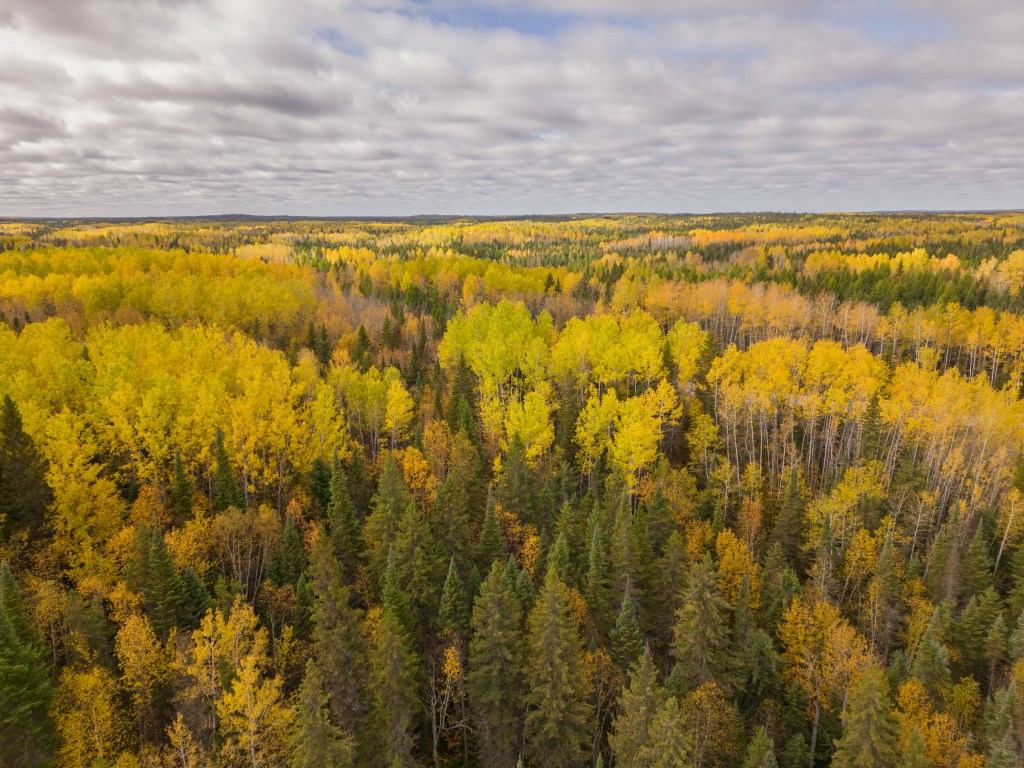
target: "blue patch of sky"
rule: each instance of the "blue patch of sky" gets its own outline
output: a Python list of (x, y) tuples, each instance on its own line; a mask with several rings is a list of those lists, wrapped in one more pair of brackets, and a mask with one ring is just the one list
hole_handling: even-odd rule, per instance
[(435, 3), (428, 0), (413, 0), (413, 5), (418, 9), (418, 14), (435, 22), (457, 27), (486, 30), (507, 29), (529, 35), (553, 39), (573, 25), (581, 21), (584, 17), (572, 14), (550, 13), (521, 7), (517, 8), (505, 8), (464, 3), (451, 4), (447, 3)]
[(326, 43), (332, 48), (341, 52), (355, 56), (359, 56), (364, 52), (365, 48), (355, 37), (347, 36), (339, 29), (332, 27), (325, 27), (315, 31), (314, 35), (317, 39)]
[(823, 19), (839, 27), (856, 30), (870, 40), (883, 44), (893, 44), (913, 42), (944, 41), (953, 38), (955, 29), (951, 22), (936, 15), (921, 15), (899, 10), (884, 2), (876, 4), (868, 2), (851, 7), (846, 5), (844, 10), (835, 9), (823, 11)]

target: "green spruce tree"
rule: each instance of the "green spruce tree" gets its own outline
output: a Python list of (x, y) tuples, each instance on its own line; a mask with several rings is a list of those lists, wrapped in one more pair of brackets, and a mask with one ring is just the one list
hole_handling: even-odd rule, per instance
[(570, 614), (566, 588), (553, 570), (549, 572), (528, 620), (526, 681), (525, 754), (533, 764), (545, 768), (568, 768), (583, 760), (593, 732), (593, 714), (588, 679), (583, 668), (583, 646)]

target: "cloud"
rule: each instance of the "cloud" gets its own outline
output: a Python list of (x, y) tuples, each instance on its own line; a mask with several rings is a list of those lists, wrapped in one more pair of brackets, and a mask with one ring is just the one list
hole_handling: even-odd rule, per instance
[(340, 215), (657, 210), (665, 211), (1024, 207), (1024, 85), (1024, 9), (990, 0), (987, 14), (965, 0), (902, 0), (884, 4), (831, 0), (694, 2), (585, 0), (491, 0), (489, 16), (458, 0), (77, 0), (8, 0), (0, 25), (0, 215), (128, 215), (238, 212)]

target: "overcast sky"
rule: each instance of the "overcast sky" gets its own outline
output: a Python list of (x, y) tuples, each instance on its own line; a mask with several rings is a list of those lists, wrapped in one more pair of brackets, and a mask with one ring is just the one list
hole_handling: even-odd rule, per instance
[(472, 3), (448, 0), (0, 0), (0, 216), (253, 214), (372, 215), (641, 211), (965, 209), (1024, 208), (1024, 0), (496, 0)]

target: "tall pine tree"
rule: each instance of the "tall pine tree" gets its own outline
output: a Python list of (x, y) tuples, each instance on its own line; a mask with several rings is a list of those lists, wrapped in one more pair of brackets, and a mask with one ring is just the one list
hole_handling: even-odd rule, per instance
[(590, 702), (589, 681), (583, 667), (583, 646), (569, 611), (567, 590), (554, 571), (549, 570), (542, 589), (528, 619), (527, 651), (529, 662), (526, 671), (527, 689), (526, 693), (525, 752), (531, 763), (542, 768), (569, 768), (583, 759), (593, 731), (593, 708)]

